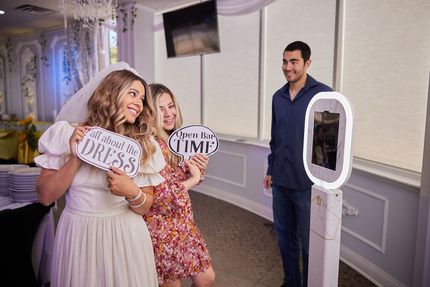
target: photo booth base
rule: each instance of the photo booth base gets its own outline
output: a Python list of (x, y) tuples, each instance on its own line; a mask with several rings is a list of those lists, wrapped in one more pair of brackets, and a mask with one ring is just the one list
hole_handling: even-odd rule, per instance
[(341, 219), (342, 217), (342, 190), (327, 190), (313, 185), (312, 189), (310, 233), (309, 254), (308, 286), (322, 286), (320, 287), (338, 286), (339, 261), (340, 251)]

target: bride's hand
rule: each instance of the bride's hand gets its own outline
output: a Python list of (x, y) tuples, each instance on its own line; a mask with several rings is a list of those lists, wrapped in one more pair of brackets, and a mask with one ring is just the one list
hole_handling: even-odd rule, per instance
[(72, 156), (77, 157), (77, 153), (76, 152), (77, 148), (77, 144), (82, 140), (87, 132), (91, 127), (89, 126), (77, 126), (74, 130), (69, 140), (69, 143)]
[(132, 198), (136, 196), (136, 191), (139, 191), (139, 189), (131, 179), (125, 172), (118, 168), (112, 166), (106, 174), (106, 178), (108, 183), (108, 187), (111, 193), (117, 196), (121, 196), (129, 198)]

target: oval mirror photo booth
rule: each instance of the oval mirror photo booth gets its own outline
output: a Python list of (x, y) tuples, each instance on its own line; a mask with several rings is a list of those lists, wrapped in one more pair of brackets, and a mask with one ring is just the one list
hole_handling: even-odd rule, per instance
[(351, 106), (346, 97), (337, 92), (321, 92), (313, 97), (307, 108), (305, 122), (303, 158), (306, 172), (313, 183), (311, 201), (310, 232), (308, 286), (338, 286), (338, 280), (340, 245), (342, 206), (342, 192), (340, 188), (345, 184), (351, 174), (352, 160), (351, 146), (353, 126), (353, 115)]

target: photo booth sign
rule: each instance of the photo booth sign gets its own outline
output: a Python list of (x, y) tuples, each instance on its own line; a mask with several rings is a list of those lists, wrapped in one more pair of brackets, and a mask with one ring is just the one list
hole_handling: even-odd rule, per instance
[(110, 170), (111, 165), (124, 171), (128, 176), (133, 177), (137, 174), (142, 153), (142, 148), (138, 142), (125, 136), (97, 127), (92, 127), (86, 134), (82, 141), (77, 146), (77, 154), (80, 159), (94, 166), (107, 171)]
[(180, 165), (182, 165), (184, 161), (189, 159), (196, 154), (200, 153), (209, 156), (213, 154), (218, 150), (219, 144), (218, 139), (216, 135), (212, 130), (205, 126), (201, 125), (188, 125), (177, 130), (170, 135), (168, 140), (168, 144), (170, 151), (177, 155), (181, 157)]

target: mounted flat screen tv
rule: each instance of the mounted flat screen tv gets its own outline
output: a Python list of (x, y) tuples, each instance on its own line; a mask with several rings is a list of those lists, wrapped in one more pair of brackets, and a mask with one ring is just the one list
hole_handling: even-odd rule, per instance
[(220, 52), (220, 46), (217, 17), (216, 0), (211, 0), (169, 12), (163, 13), (163, 20), (168, 58), (213, 53)]

